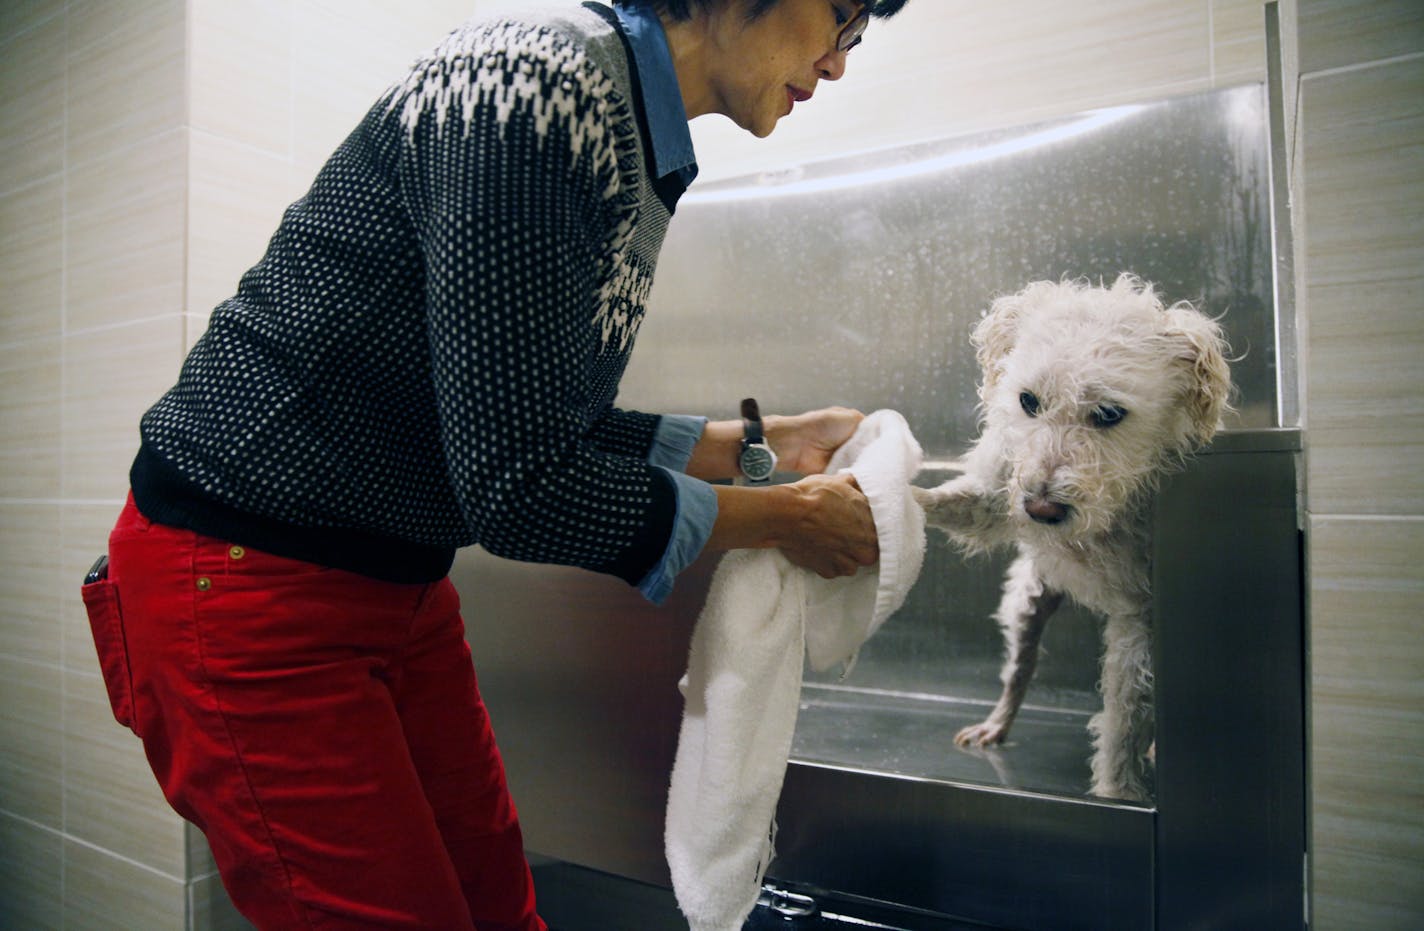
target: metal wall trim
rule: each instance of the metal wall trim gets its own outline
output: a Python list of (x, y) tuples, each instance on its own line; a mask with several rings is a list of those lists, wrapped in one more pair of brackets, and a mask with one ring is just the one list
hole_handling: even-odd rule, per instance
[(1301, 393), (1295, 299), (1295, 268), (1290, 199), (1290, 151), (1285, 128), (1285, 103), (1279, 3), (1265, 3), (1265, 30), (1267, 54), (1268, 166), (1272, 221), (1271, 225), (1276, 333), (1277, 425), (1287, 427), (1299, 425), (1301, 416), (1300, 401)]

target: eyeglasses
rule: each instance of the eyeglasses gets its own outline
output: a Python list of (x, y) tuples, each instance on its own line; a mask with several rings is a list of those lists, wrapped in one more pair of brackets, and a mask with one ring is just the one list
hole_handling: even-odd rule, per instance
[[(837, 52), (846, 53), (859, 44), (868, 25), (870, 17), (868, 6), (862, 5), (858, 13), (848, 19), (842, 26), (837, 38), (836, 46)], [(838, 3), (833, 3), (838, 18), (846, 15)]]

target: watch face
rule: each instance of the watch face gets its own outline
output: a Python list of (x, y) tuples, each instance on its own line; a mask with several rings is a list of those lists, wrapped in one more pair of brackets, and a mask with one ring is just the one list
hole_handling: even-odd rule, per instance
[(745, 448), (741, 453), (740, 462), (741, 469), (749, 479), (760, 481), (768, 478), (772, 475), (775, 464), (775, 457), (767, 447), (758, 445), (752, 445)]

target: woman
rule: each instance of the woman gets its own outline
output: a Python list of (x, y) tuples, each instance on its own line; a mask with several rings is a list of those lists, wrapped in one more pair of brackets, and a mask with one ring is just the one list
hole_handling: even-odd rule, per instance
[(905, 0), (668, 0), (474, 22), (456, 31), (375, 105), (284, 218), (263, 258), (216, 311), (173, 388), (144, 415), (130, 498), (110, 538), (108, 575), (85, 586), (85, 597), (116, 716), (137, 732), (170, 804), (205, 832), (234, 904), (259, 927), (542, 928), (502, 765), (479, 693), (449, 572), (456, 548), (476, 544), (506, 558), (573, 565), (620, 576), (657, 602), (703, 549), (779, 546), (793, 561), (828, 577), (851, 573), (878, 558), (869, 507), (850, 477), (817, 475), (862, 417), (841, 407), (764, 420), (765, 439), (798, 483), (712, 486), (707, 480), (734, 476), (757, 424), (623, 411), (613, 406), (675, 202), (696, 172), (686, 120), (719, 112), (761, 137), (824, 80), (837, 80), (870, 15), (891, 15)]

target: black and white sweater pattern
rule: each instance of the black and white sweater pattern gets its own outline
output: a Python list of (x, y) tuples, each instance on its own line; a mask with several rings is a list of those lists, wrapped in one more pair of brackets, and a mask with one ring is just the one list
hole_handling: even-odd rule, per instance
[(141, 420), (142, 448), (133, 472), (135, 499), (146, 516), (286, 555), (399, 581), (428, 581), (446, 572), (456, 547), (477, 544), (508, 558), (588, 567), (633, 579), (666, 542), (676, 504), (671, 480), (646, 463), (658, 418), (612, 406), (643, 314), (669, 216), (648, 177), (623, 39), (598, 11), (574, 8), (542, 16), (469, 24), (455, 32), (383, 97), (325, 165), (307, 195), (288, 209), (262, 260), (245, 275), (235, 296), (220, 305), (184, 365), (178, 383)]

